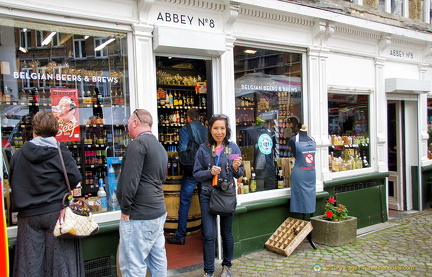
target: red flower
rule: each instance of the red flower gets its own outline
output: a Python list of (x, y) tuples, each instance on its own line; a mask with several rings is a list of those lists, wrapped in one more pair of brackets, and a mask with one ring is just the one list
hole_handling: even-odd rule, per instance
[(332, 197), (327, 200), (328, 202), (333, 204), (336, 203), (336, 199), (335, 199)]
[(331, 211), (326, 211), (325, 214), (328, 218), (332, 218), (333, 214), (333, 212)]

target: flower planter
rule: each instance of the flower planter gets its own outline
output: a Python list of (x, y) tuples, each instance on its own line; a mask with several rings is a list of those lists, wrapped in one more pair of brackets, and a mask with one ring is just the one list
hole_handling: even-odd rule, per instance
[(313, 227), (312, 237), (315, 242), (331, 246), (339, 246), (353, 242), (356, 240), (357, 224), (357, 217), (349, 217), (348, 219), (341, 221), (330, 221), (323, 219), (323, 216), (315, 216), (310, 219)]

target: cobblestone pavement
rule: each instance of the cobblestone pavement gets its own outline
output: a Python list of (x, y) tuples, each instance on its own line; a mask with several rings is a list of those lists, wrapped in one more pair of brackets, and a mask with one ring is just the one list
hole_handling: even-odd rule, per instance
[[(432, 208), (421, 212), (410, 212), (398, 215), (387, 222), (358, 230), (357, 241), (344, 246), (334, 247), (318, 244), (315, 251), (306, 240), (288, 257), (266, 250), (258, 251), (244, 256), (233, 261), (232, 276), (258, 276), (262, 277), (273, 276), (331, 276), (335, 275), (342, 276), (432, 276)], [(188, 272), (174, 271), (170, 270), (169, 276), (190, 277), (202, 276), (202, 265), (189, 268)], [(215, 277), (220, 275), (221, 265), (216, 265)], [(314, 271), (314, 265), (319, 265), (320, 272)]]

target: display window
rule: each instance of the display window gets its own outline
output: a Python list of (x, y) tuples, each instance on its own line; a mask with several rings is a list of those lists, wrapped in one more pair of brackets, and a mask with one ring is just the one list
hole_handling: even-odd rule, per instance
[(236, 120), (237, 142), (241, 149), (246, 172), (246, 177), (239, 181), (238, 193), (243, 194), (275, 189), (289, 188), (290, 172), (294, 162), (288, 141), (298, 132), (299, 124), (303, 123), (302, 98), (302, 54), (240, 46), (234, 46)]
[(369, 95), (364, 95), (328, 93), (329, 124), (329, 133), (331, 144), (329, 148), (329, 167), (332, 172), (337, 172), (370, 167), (369, 134)]
[(428, 127), (428, 132), (429, 136), (428, 141), (428, 158), (431, 159), (432, 159), (432, 98), (428, 98), (427, 101), (427, 113), (428, 119), (427, 117)]
[[(32, 138), (32, 117), (40, 110), (53, 111), (59, 119), (59, 129), (57, 140), (64, 143), (72, 153), (83, 176), (81, 188), (74, 191), (75, 196), (86, 197), (94, 213), (118, 209), (115, 198), (115, 178), (108, 179), (109, 174), (115, 174), (115, 165), (107, 166), (107, 159), (121, 157), (128, 143), (126, 126), (129, 113), (128, 60), (126, 34), (106, 32), (26, 22), (2, 20), (0, 28), (2, 43), (0, 47), (0, 104), (2, 144), (4, 165), (3, 174), (6, 184), (8, 180), (9, 162), (11, 157), (21, 146)], [(6, 199), (9, 225), (16, 223), (10, 213), (10, 200)], [(102, 186), (107, 198), (101, 193), (97, 194)]]

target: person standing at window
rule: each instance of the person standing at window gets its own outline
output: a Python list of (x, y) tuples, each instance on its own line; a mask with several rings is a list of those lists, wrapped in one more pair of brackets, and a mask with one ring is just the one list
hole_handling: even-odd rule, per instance
[[(192, 196), (195, 188), (201, 184), (192, 176), (192, 172), (185, 168), (182, 179), (180, 194), (180, 205), (178, 213), (178, 226), (174, 236), (170, 238), (167, 238), (167, 243), (174, 244), (184, 245), (185, 242), (188, 214), (190, 208)], [(188, 124), (182, 127), (179, 132), (180, 141), (179, 144), (179, 152), (186, 151), (190, 139), (188, 129), (189, 124), (193, 138), (198, 145), (199, 145), (207, 141), (207, 128), (200, 123), (199, 119), (200, 115), (198, 109), (192, 108), (187, 111), (187, 120)]]
[(121, 214), (119, 230), (120, 234), (119, 253), (119, 265), (122, 276), (146, 276), (148, 268), (152, 277), (167, 277), (167, 263), (164, 233), (164, 225), (167, 214), (164, 199), (162, 185), (165, 181), (168, 156), (166, 151), (151, 131), (153, 120), (151, 115), (147, 110), (137, 109), (130, 116), (128, 122), (128, 129), (129, 135), (133, 140), (129, 145), (123, 157), (116, 194), (121, 210)]
[[(241, 152), (238, 146), (234, 143), (229, 141), (231, 134), (231, 129), (228, 123), (228, 117), (225, 115), (213, 115), (209, 121), (208, 136), (208, 142), (200, 145), (200, 147), (197, 151), (193, 174), (194, 178), (202, 184), (202, 190), (200, 196), (200, 201), (202, 220), (203, 239), (204, 275), (208, 277), (214, 276), (215, 267), (214, 262), (216, 247), (216, 215), (209, 212), (209, 205), (212, 186), (212, 180), (214, 175), (218, 175), (219, 178), (229, 183), (228, 190), (235, 190), (235, 180), (244, 175), (244, 168), (242, 164)], [(230, 271), (234, 249), (234, 240), (232, 232), (232, 226), (234, 215), (229, 216), (220, 216), (220, 226), (223, 249), (222, 271), (221, 276), (231, 276)]]
[(58, 149), (60, 147), (66, 170), (72, 189), (81, 181), (82, 177), (70, 152), (63, 144), (58, 144), (55, 137), (58, 131), (58, 121), (52, 112), (38, 111), (32, 120), (33, 132), (33, 139), (26, 143), (12, 156), (10, 170), (12, 210), (18, 212), (18, 230), (12, 276), (16, 277), (23, 276), (84, 276), (84, 266), (80, 239), (63, 239), (52, 234), (62, 206), (62, 199), (68, 191), (65, 180)]

